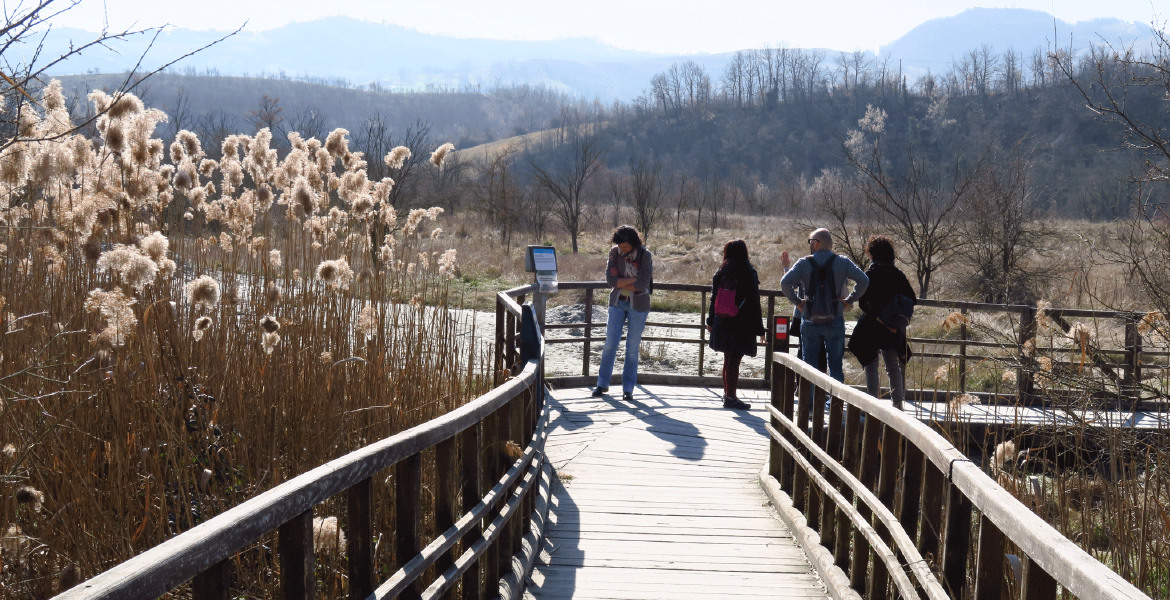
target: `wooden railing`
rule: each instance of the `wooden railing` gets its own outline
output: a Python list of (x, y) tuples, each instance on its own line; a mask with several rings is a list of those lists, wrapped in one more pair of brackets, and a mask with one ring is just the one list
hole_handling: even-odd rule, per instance
[[(712, 386), (720, 385), (720, 377), (706, 375), (704, 366), (708, 340), (705, 322), (711, 288), (707, 285), (654, 282), (655, 295), (667, 292), (686, 292), (700, 294), (699, 311), (695, 324), (656, 322), (653, 310), (645, 326), (697, 331), (696, 337), (673, 337), (643, 336), (642, 342), (659, 342), (697, 345), (699, 358), (695, 375), (674, 375), (640, 372), (638, 378), (641, 383), (675, 385)], [(599, 322), (594, 320), (593, 306), (599, 289), (604, 291), (599, 300), (606, 303), (610, 287), (604, 281), (562, 282), (558, 283), (560, 293), (584, 290), (584, 322), (545, 324), (547, 332), (569, 329), (583, 329), (583, 337), (561, 338), (549, 336), (545, 344), (582, 344), (581, 376), (550, 377), (550, 381), (567, 386), (589, 386), (595, 383), (596, 374), (590, 375), (590, 364), (593, 351), (592, 344), (604, 344), (605, 317)], [(780, 290), (761, 289), (762, 311), (766, 323), (772, 323), (777, 315), (790, 315), (792, 310)], [(739, 384), (743, 388), (767, 388), (770, 376), (766, 369), (763, 378), (742, 377)], [(775, 336), (769, 335), (766, 344), (760, 344), (767, 356), (775, 348)], [(593, 331), (598, 328), (602, 330), (600, 337)]]
[[(1035, 374), (1040, 368), (1034, 358), (1040, 353), (1056, 357), (1053, 363), (1056, 367), (1076, 365), (1078, 356), (1084, 356), (1084, 364), (1099, 372), (1100, 381), (1109, 383), (1098, 394), (1100, 400), (1132, 409), (1142, 400), (1143, 363), (1152, 358), (1165, 362), (1170, 352), (1145, 350), (1138, 327), (1144, 313), (1051, 308), (1042, 315), (1067, 335), (1074, 327), (1073, 319), (1119, 321), (1124, 331), (1123, 348), (1110, 348), (1093, 338), (1080, 347), (1073, 343), (1063, 348), (1047, 346), (1038, 337), (1038, 308), (1024, 305), (1003, 305), (956, 301), (923, 299), (918, 302), (919, 310), (934, 308), (957, 312), (966, 317), (979, 313), (1008, 315), (1010, 331), (1002, 333), (1001, 339), (989, 340), (961, 319), (953, 335), (946, 337), (927, 337), (916, 332), (934, 328), (926, 322), (927, 316), (916, 317), (909, 339), (917, 359), (941, 359), (954, 361), (958, 372), (957, 385), (951, 389), (931, 390), (931, 397), (943, 398), (969, 392), (968, 374), (972, 366), (990, 361), (1002, 368), (1016, 371), (1016, 383), (1011, 391), (997, 394), (974, 394), (987, 403), (1005, 402), (1029, 405), (1041, 403), (1057, 389), (1042, 395), (1035, 385)], [(584, 318), (582, 322), (546, 324), (547, 344), (581, 344), (581, 376), (552, 376), (553, 383), (568, 386), (591, 386), (595, 380), (590, 367), (593, 345), (604, 343), (605, 317), (598, 321), (593, 310), (595, 299), (604, 303), (609, 287), (604, 281), (559, 282), (560, 294), (584, 291)], [(705, 376), (704, 361), (708, 339), (705, 324), (711, 287), (697, 284), (655, 283), (655, 292), (686, 292), (700, 295), (695, 323), (672, 323), (655, 320), (655, 313), (651, 314), (646, 326), (696, 331), (695, 336), (669, 337), (644, 336), (642, 341), (698, 345), (699, 361), (694, 375), (639, 374), (639, 381), (652, 384), (719, 385), (720, 378)], [(761, 289), (765, 322), (773, 324), (776, 316), (791, 316), (792, 306), (779, 290)], [(769, 335), (765, 344), (760, 344), (767, 356), (776, 351), (788, 351), (788, 342)], [(766, 368), (763, 378), (742, 378), (741, 387), (768, 388), (771, 376)], [(579, 337), (557, 337), (554, 332), (580, 329), (584, 334)]]
[[(880, 401), (832, 379), (789, 354), (772, 354), (769, 464), (764, 486), (782, 513), (797, 511), (804, 522), (789, 523), (803, 542), (821, 575), (872, 599), (891, 597), (890, 586), (903, 598), (991, 600), (1010, 596), (1028, 600), (1055, 599), (1058, 587), (1083, 600), (1148, 598), (1140, 591), (1075, 545), (1027, 508), (930, 427)], [(974, 561), (968, 559), (975, 540)]]
[[(528, 286), (497, 295), (499, 314), (510, 326), (497, 328), (497, 374), (501, 385), (474, 401), (443, 416), (329, 462), (276, 487), (57, 596), (62, 599), (154, 599), (193, 579), (192, 594), (198, 600), (235, 598), (231, 585), (234, 556), (272, 531), (277, 531), (280, 589), (284, 599), (312, 598), (316, 590), (313, 537), (313, 507), (344, 493), (347, 507), (344, 522), (350, 598), (453, 598), (457, 589), (462, 599), (517, 598), (535, 553), (546, 516), (551, 473), (543, 453), (547, 415), (541, 365), (544, 343), (531, 306), (520, 307), (512, 298), (528, 290)], [(375, 498), (373, 475), (392, 466), (393, 470), (393, 525), (393, 549), (401, 568), (384, 582), (375, 583), (373, 505)], [(422, 493), (423, 453), (434, 457), (434, 489)], [(423, 510), (433, 510), (435, 538), (425, 541), (419, 536)], [(506, 454), (509, 441), (519, 441), (524, 451), (518, 460)]]

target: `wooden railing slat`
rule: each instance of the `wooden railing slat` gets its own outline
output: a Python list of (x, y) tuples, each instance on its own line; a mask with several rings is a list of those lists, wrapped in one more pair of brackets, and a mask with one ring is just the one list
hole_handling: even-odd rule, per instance
[(364, 600), (374, 591), (373, 536), (373, 511), (372, 478), (366, 478), (351, 487), (347, 493), (347, 548), (350, 600)]
[(278, 532), (278, 547), (281, 569), (281, 593), (284, 600), (311, 600), (315, 594), (315, 561), (313, 543), (313, 514), (311, 509), (280, 525)]
[(1005, 536), (986, 516), (981, 515), (979, 521), (979, 539), (977, 549), (974, 600), (998, 600), (1004, 597)]
[(231, 560), (224, 560), (217, 563), (207, 570), (193, 578), (192, 593), (193, 600), (228, 600), (232, 597), (230, 590)]
[[(421, 454), (414, 454), (396, 465), (394, 474), (395, 502), (394, 510), (395, 516), (394, 544), (396, 561), (399, 567), (404, 565), (421, 550), (419, 534), (421, 483)], [(412, 600), (418, 598), (421, 591), (421, 582), (415, 581), (415, 585), (409, 586), (400, 594), (401, 598)]]

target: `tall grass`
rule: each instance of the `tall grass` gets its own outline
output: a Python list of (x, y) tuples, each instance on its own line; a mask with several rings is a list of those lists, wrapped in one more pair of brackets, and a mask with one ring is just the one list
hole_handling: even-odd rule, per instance
[[(441, 209), (415, 210), (400, 216), (385, 201), (392, 182), (366, 180), (365, 160), (383, 160), (348, 151), (346, 131), (337, 129), (323, 142), (290, 134), (292, 152), (279, 159), (267, 131), (228, 137), (221, 161), (208, 161), (195, 135), (183, 131), (168, 150), (153, 131), (165, 116), (129, 95), (113, 98), (97, 91), (89, 97), (99, 110), (110, 109), (97, 123), (100, 141), (72, 134), (58, 85), (46, 88), (42, 111), (20, 114), (21, 137), (48, 141), (17, 141), (0, 159), (0, 598), (43, 598), (112, 566), (314, 466), (450, 410), (487, 389), (487, 358), (477, 351), (467, 323), (451, 305), (455, 257), (433, 225)], [(259, 596), (275, 584), (262, 571), (244, 577)], [(340, 509), (327, 502), (319, 516), (337, 516)]]

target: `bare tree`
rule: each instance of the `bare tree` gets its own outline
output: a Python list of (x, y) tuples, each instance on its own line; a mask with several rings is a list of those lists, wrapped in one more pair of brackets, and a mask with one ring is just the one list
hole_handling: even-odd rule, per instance
[(201, 140), (204, 149), (211, 158), (220, 158), (223, 141), (229, 136), (238, 132), (239, 128), (236, 116), (229, 113), (222, 109), (217, 109), (202, 115), (194, 125)]
[[(56, 56), (42, 56), (44, 37), (54, 19), (76, 6), (80, 0), (35, 0), (29, 4), (19, 3), (10, 8), (5, 4), (4, 21), (0, 26), (0, 62), (4, 67), (0, 72), (0, 98), (3, 102), (3, 108), (0, 112), (0, 152), (14, 143), (32, 141), (19, 135), (17, 124), (23, 111), (32, 110), (40, 104), (32, 97), (31, 90), (50, 70), (72, 57), (116, 41), (144, 35), (153, 35), (149, 48), (162, 32), (162, 28), (130, 29), (112, 32), (104, 28), (89, 41), (70, 46), (68, 50)], [(145, 55), (140, 56), (136, 65), (128, 71), (122, 83), (111, 94), (114, 100), (108, 106), (113, 107), (121, 96), (132, 91), (144, 90), (147, 81), (150, 77), (167, 69), (179, 61), (214, 45), (238, 33), (238, 29), (203, 46), (166, 63), (154, 70), (144, 71), (140, 68)], [(107, 111), (87, 113), (84, 121), (68, 131), (55, 134), (51, 139), (56, 139), (71, 134), (79, 128), (86, 128)], [(28, 51), (22, 45), (38, 39), (35, 47)], [(16, 48), (20, 50), (21, 58), (14, 58)]]
[[(845, 252), (852, 261), (864, 268), (869, 262), (864, 248), (870, 236), (877, 233), (876, 220), (872, 218), (872, 209), (860, 192), (859, 187), (848, 175), (834, 167), (825, 169), (814, 181), (808, 192), (817, 208), (819, 218), (829, 220), (832, 226), (828, 227), (834, 234), (834, 247)], [(810, 231), (819, 227), (825, 227), (826, 223), (802, 220), (801, 224)]]
[(1032, 198), (1033, 191), (1028, 180), (1030, 167), (1022, 149), (1018, 147), (1007, 157), (989, 161), (988, 167), (976, 181), (974, 191), (964, 208), (967, 218), (962, 219), (965, 242), (958, 261), (967, 265), (965, 287), (974, 291), (981, 301), (988, 303), (1035, 303), (1040, 297), (1043, 286), (1055, 279), (1057, 272), (1050, 263), (1040, 261), (1051, 253), (1051, 242), (1057, 233), (1045, 223)]
[(942, 266), (954, 259), (963, 241), (959, 234), (960, 224), (957, 219), (959, 207), (972, 191), (984, 168), (987, 157), (987, 151), (972, 159), (958, 155), (939, 161), (919, 149), (915, 140), (911, 138), (906, 142), (904, 159), (898, 165), (887, 156), (883, 144), (885, 112), (868, 106), (867, 115), (859, 121), (860, 129), (851, 131), (843, 146), (845, 159), (859, 174), (858, 184), (877, 221), (900, 241), (908, 251), (915, 269), (921, 297), (928, 297), (932, 275)]
[[(324, 111), (317, 107), (309, 106), (290, 114), (286, 126), (288, 130), (298, 132), (305, 139), (315, 138), (319, 140), (324, 140), (328, 133), (325, 115)], [(377, 156), (370, 154), (366, 154), (367, 160), (370, 164), (374, 163)]]
[(279, 104), (279, 97), (272, 97), (264, 93), (256, 108), (248, 112), (247, 121), (258, 131), (267, 127), (273, 135), (274, 140), (279, 137), (280, 125), (287, 119), (283, 114), (284, 109)]
[(473, 209), (483, 215), (489, 224), (498, 231), (500, 241), (506, 250), (510, 250), (512, 233), (523, 219), (523, 193), (520, 189), (513, 166), (517, 151), (516, 146), (510, 145), (488, 157), (475, 168), (475, 181), (472, 187), (472, 191), (475, 202)]
[[(418, 174), (424, 163), (428, 158), (431, 143), (430, 138), (430, 126), (428, 122), (417, 121), (399, 138), (391, 137), (388, 145), (392, 147), (403, 146), (410, 150), (410, 155), (401, 166), (395, 169), (388, 169), (387, 174), (396, 182), (390, 192), (388, 200), (391, 206), (397, 209), (402, 209), (411, 207), (418, 196)], [(383, 161), (384, 156), (372, 157), (369, 161)]]
[(187, 89), (180, 85), (175, 91), (175, 100), (166, 110), (168, 117), (168, 123), (172, 138), (176, 136), (179, 131), (187, 129), (193, 125), (195, 119), (191, 112), (190, 99)]
[(568, 156), (556, 166), (544, 166), (532, 160), (533, 177), (556, 201), (554, 214), (571, 238), (572, 252), (578, 254), (578, 239), (583, 229), (584, 191), (586, 183), (602, 164), (606, 151), (600, 148), (594, 136), (578, 135), (575, 140), (571, 141)]
[(628, 200), (634, 215), (635, 226), (642, 234), (644, 238), (649, 238), (663, 218), (666, 209), (665, 198), (669, 184), (663, 181), (661, 163), (657, 162), (651, 164), (647, 159), (643, 158), (636, 162), (631, 161), (631, 188)]
[(1170, 314), (1170, 179), (1170, 136), (1165, 127), (1164, 117), (1170, 107), (1170, 39), (1164, 29), (1152, 28), (1157, 44), (1153, 55), (1138, 55), (1131, 48), (1102, 53), (1085, 77), (1074, 72), (1066, 54), (1049, 59), (1061, 70), (1062, 76), (1078, 89), (1086, 107), (1104, 121), (1113, 125), (1125, 134), (1123, 145), (1144, 157), (1140, 170), (1128, 178), (1133, 191), (1129, 218), (1123, 222), (1119, 234), (1121, 250), (1108, 254), (1112, 259), (1127, 266), (1133, 280), (1145, 290), (1148, 300), (1161, 316), (1160, 323), (1147, 323), (1165, 338), (1170, 336), (1165, 320)]

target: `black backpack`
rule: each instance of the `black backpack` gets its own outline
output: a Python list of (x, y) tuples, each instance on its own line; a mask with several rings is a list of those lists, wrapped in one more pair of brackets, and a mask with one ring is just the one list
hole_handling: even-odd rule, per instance
[(822, 266), (817, 266), (810, 255), (809, 261), (813, 268), (807, 292), (804, 319), (813, 324), (824, 324), (834, 322), (838, 314), (839, 306), (838, 294), (832, 270), (836, 255), (832, 254)]

